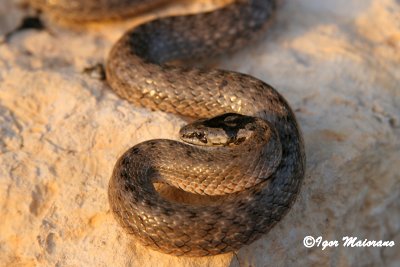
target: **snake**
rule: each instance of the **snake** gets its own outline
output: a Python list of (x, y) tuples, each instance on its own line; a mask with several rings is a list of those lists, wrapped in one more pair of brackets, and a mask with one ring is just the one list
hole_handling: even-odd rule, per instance
[[(171, 64), (175, 60), (195, 60), (214, 57), (224, 53), (234, 51), (255, 40), (266, 30), (274, 19), (278, 4), (276, 0), (237, 0), (215, 10), (188, 15), (159, 18), (139, 25), (128, 31), (114, 44), (106, 62), (106, 81), (117, 95), (135, 105), (176, 114), (196, 119), (179, 130), (181, 141), (158, 139), (142, 142), (127, 150), (116, 162), (109, 182), (108, 193), (110, 208), (116, 220), (128, 234), (149, 248), (177, 256), (207, 256), (236, 251), (258, 239), (266, 233), (287, 214), (299, 193), (305, 173), (305, 154), (302, 134), (293, 111), (283, 96), (270, 85), (250, 75), (227, 70)], [(106, 0), (100, 1), (32, 0), (33, 5), (47, 12), (73, 20), (83, 21), (122, 18), (164, 2), (159, 0)], [(191, 194), (201, 195), (210, 200), (205, 203), (187, 203), (169, 199), (161, 195), (154, 185), (158, 183), (165, 184)]]

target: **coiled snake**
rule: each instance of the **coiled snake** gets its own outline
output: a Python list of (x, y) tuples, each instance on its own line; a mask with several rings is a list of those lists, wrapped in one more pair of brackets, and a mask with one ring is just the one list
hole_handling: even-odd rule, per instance
[[(162, 252), (177, 255), (199, 256), (212, 255), (236, 250), (258, 238), (280, 220), (293, 204), (304, 176), (305, 157), (301, 134), (294, 115), (284, 98), (269, 85), (253, 77), (243, 74), (221, 70), (208, 70), (196, 68), (187, 68), (166, 64), (169, 60), (208, 57), (239, 48), (255, 37), (267, 27), (276, 10), (276, 0), (239, 0), (215, 11), (185, 16), (163, 18), (140, 25), (128, 32), (114, 45), (107, 61), (106, 74), (108, 83), (118, 95), (134, 104), (196, 118), (212, 118), (199, 120), (182, 128), (180, 134), (185, 143), (169, 140), (152, 140), (138, 144), (124, 153), (116, 163), (109, 185), (109, 202), (116, 219), (128, 233), (132, 234), (143, 244)], [(63, 15), (70, 19), (99, 19), (125, 16), (161, 1), (153, 0), (114, 0), (98, 1), (32, 0), (35, 4), (46, 10)], [(159, 195), (153, 186), (156, 182), (166, 183), (189, 192), (206, 195), (220, 195), (218, 199), (206, 205), (174, 202)]]

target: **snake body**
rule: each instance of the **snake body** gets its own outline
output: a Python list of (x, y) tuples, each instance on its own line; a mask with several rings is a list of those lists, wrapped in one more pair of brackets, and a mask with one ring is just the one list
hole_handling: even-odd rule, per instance
[[(169, 60), (208, 57), (239, 48), (266, 29), (276, 10), (276, 0), (239, 0), (215, 11), (185, 16), (163, 18), (140, 25), (123, 35), (110, 52), (106, 67), (107, 82), (119, 96), (137, 105), (196, 118), (214, 118), (198, 121), (181, 130), (182, 138), (192, 144), (168, 140), (152, 140), (136, 145), (123, 154), (116, 163), (109, 185), (109, 202), (116, 219), (128, 233), (132, 234), (143, 244), (162, 252), (177, 255), (198, 256), (213, 255), (233, 251), (252, 242), (270, 230), (284, 215), (292, 205), (299, 191), (304, 176), (305, 158), (302, 136), (291, 108), (280, 94), (269, 85), (253, 77), (243, 74), (224, 70), (188, 68), (165, 64)], [(153, 187), (156, 182), (166, 183), (190, 192), (206, 195), (219, 195), (218, 199), (207, 204), (178, 203), (164, 198)], [(149, 1), (106, 0), (107, 8), (114, 18), (123, 4), (127, 6), (124, 15), (131, 12), (131, 6)], [(93, 16), (101, 17), (106, 9), (97, 6)], [(211, 140), (220, 140), (225, 139), (215, 146), (207, 144)], [(79, 8), (86, 13), (91, 8)], [(51, 3), (68, 3), (60, 0)], [(116, 11), (110, 11), (115, 3)]]

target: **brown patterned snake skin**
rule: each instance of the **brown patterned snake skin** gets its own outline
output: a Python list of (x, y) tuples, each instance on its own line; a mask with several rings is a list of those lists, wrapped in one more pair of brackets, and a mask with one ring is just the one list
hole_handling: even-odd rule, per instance
[[(178, 67), (163, 63), (171, 60), (208, 57), (237, 49), (266, 29), (276, 10), (276, 0), (243, 0), (235, 2), (215, 11), (186, 16), (163, 18), (140, 25), (127, 33), (114, 45), (108, 59), (106, 70), (108, 83), (119, 96), (137, 105), (197, 118), (212, 118), (197, 121), (182, 128), (180, 134), (185, 143), (169, 140), (151, 140), (136, 145), (123, 154), (116, 164), (109, 185), (109, 202), (115, 217), (124, 229), (143, 244), (162, 252), (176, 255), (203, 256), (230, 252), (252, 242), (267, 232), (282, 218), (292, 205), (299, 191), (304, 175), (305, 157), (302, 137), (292, 110), (282, 96), (266, 83), (247, 75), (228, 71)], [(106, 16), (111, 17), (124, 16), (158, 1), (120, 0), (86, 1), (71, 7), (71, 1), (53, 0), (51, 4), (39, 3), (46, 11), (63, 13), (67, 9), (69, 18), (98, 19)], [(180, 203), (163, 198), (154, 188), (154, 183), (166, 183), (192, 193), (221, 196), (207, 204), (196, 204)]]

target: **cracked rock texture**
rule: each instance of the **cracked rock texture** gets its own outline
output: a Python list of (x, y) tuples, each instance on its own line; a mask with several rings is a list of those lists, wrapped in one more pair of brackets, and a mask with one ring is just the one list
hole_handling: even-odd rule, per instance
[[(135, 107), (113, 94), (106, 84), (84, 69), (104, 61), (112, 45), (125, 30), (142, 20), (165, 14), (193, 11), (204, 8), (203, 2), (190, 6), (178, 4), (163, 12), (159, 11), (124, 22), (102, 24), (66, 26), (45, 18), (46, 31), (27, 30), (16, 33), (0, 46), (0, 261), (2, 266), (400, 266), (400, 0), (355, 0), (351, 1), (285, 0), (279, 12), (276, 22), (262, 40), (234, 54), (213, 61), (213, 66), (248, 73), (273, 85), (287, 98), (295, 111), (304, 134), (307, 157), (307, 172), (301, 194), (289, 214), (269, 233), (259, 240), (233, 254), (199, 258), (179, 258), (152, 251), (131, 240), (121, 229), (111, 215), (107, 197), (107, 185), (115, 160), (128, 148), (142, 141), (155, 138), (175, 138), (183, 120), (173, 115)], [(0, 35), (18, 26), (23, 16), (31, 11), (18, 8), (14, 0), (1, 0), (0, 5)], [(343, 236), (354, 236), (364, 240), (394, 240), (395, 247), (357, 248), (342, 247)], [(303, 238), (308, 235), (328, 240), (339, 240), (339, 246), (325, 249), (321, 247), (304, 248)]]

